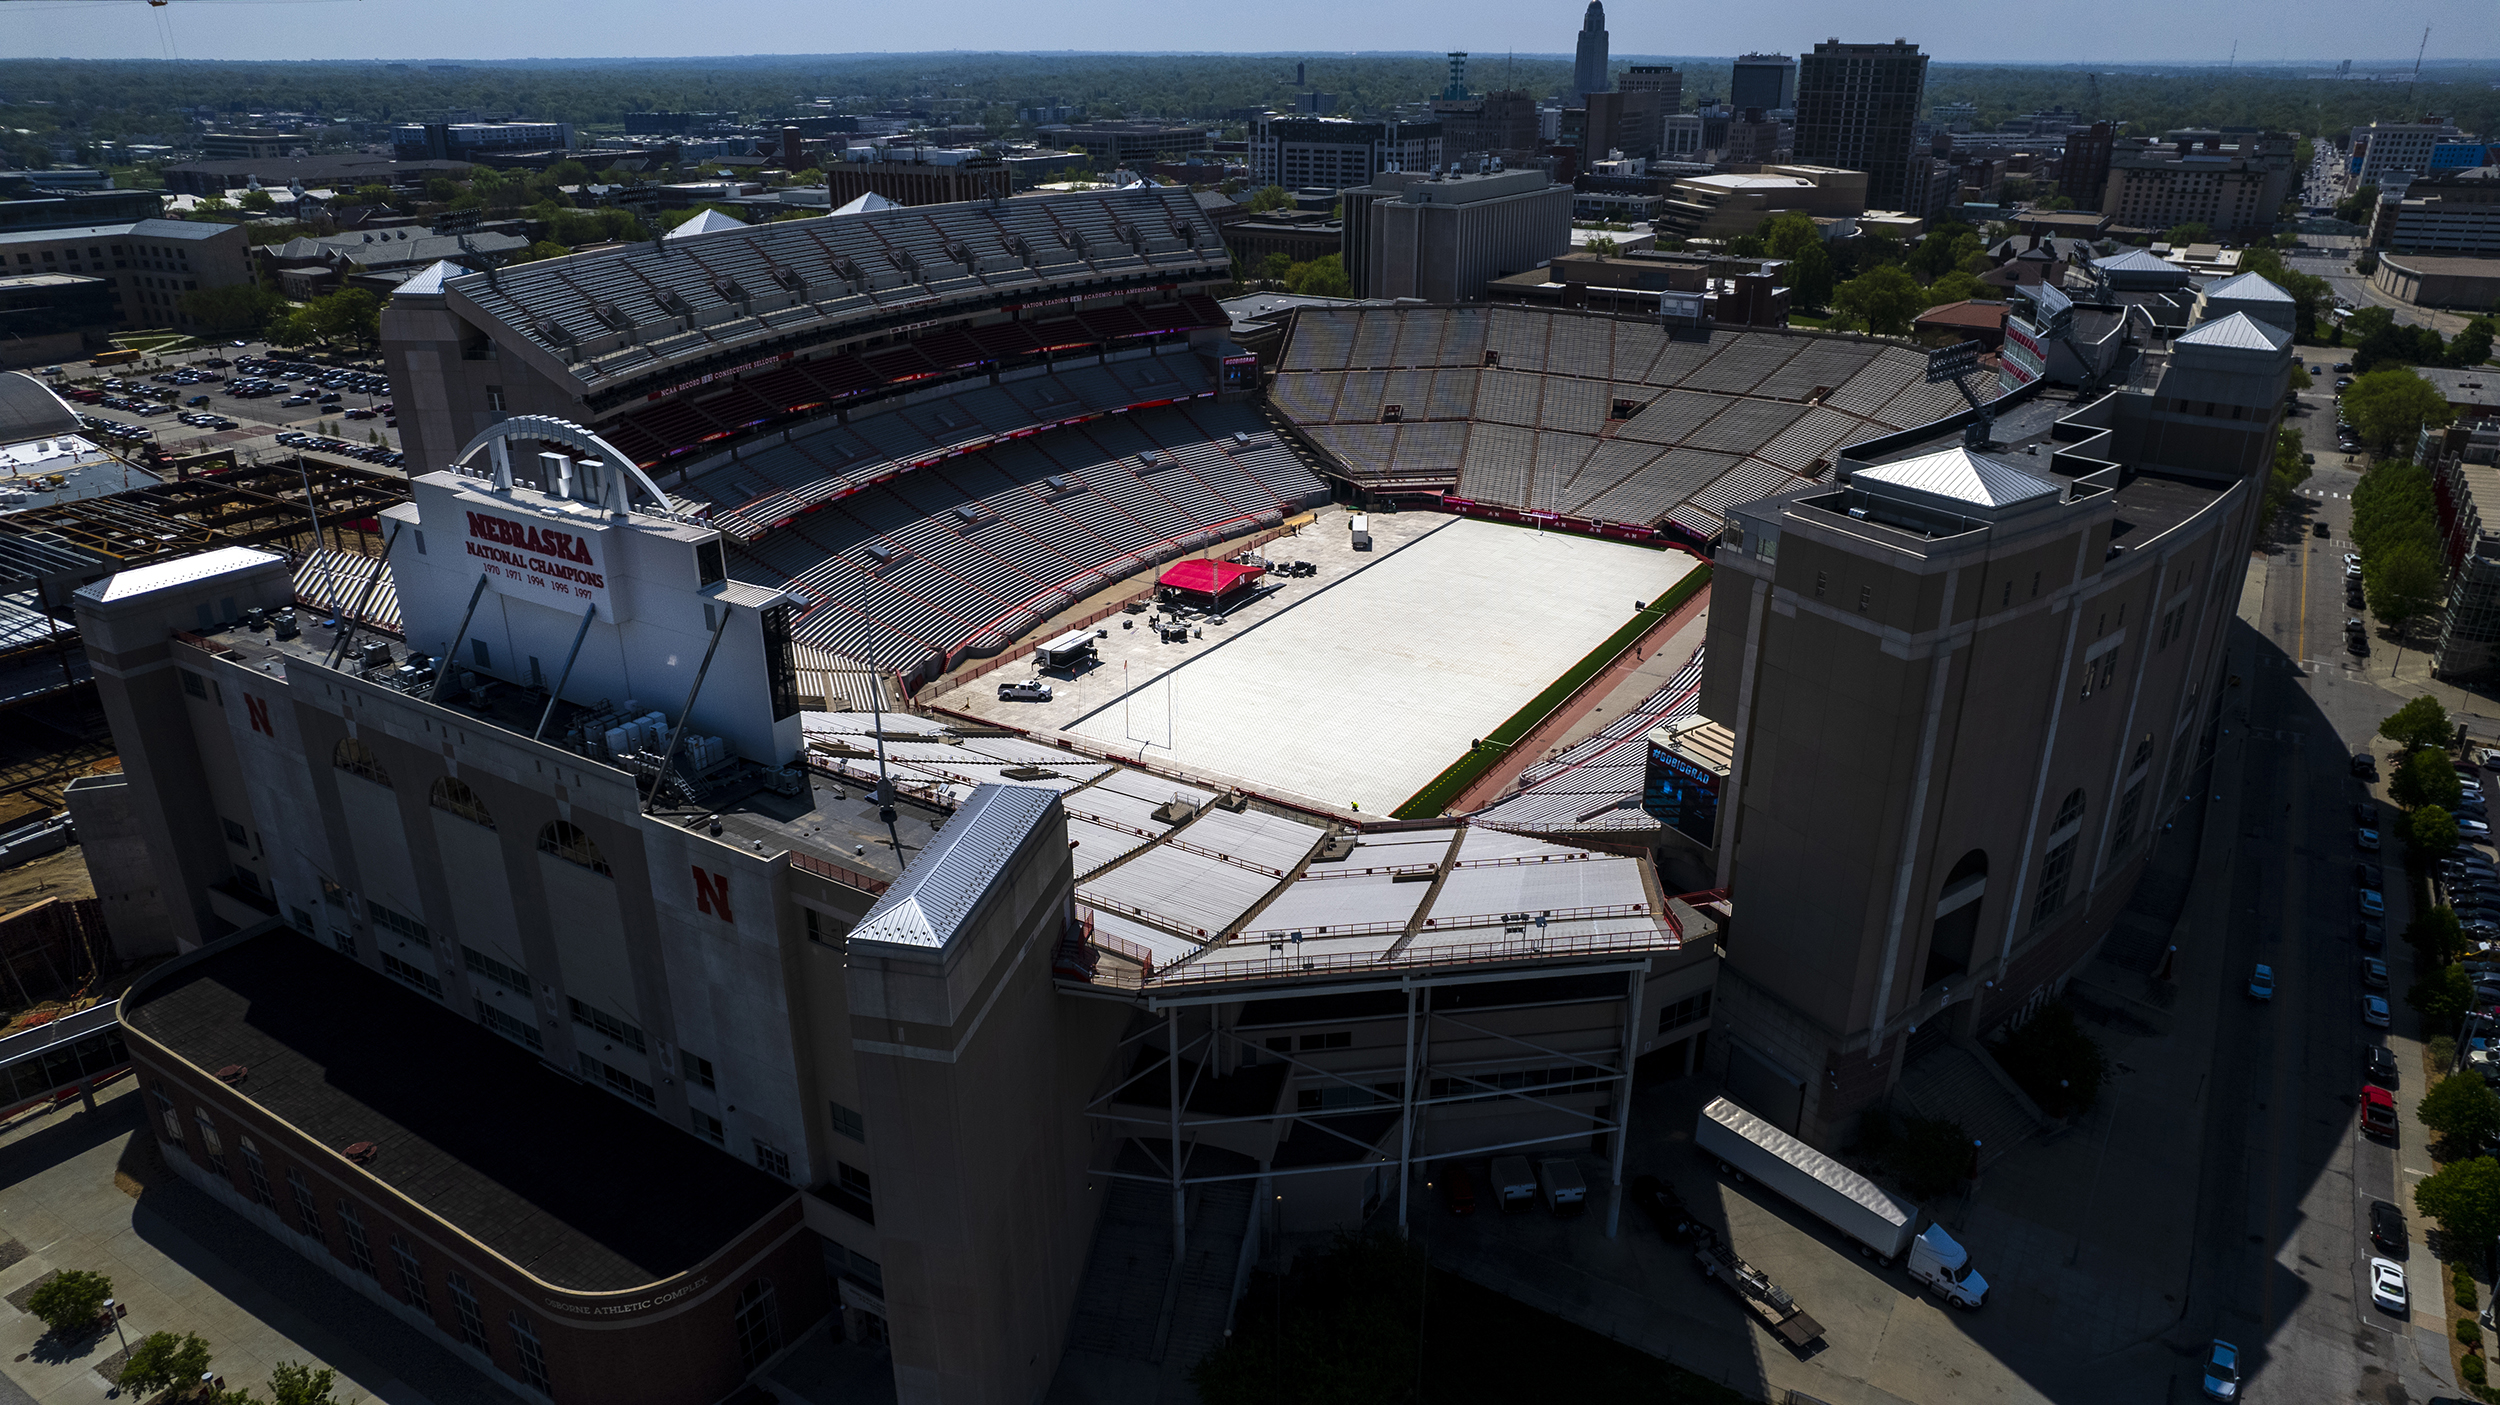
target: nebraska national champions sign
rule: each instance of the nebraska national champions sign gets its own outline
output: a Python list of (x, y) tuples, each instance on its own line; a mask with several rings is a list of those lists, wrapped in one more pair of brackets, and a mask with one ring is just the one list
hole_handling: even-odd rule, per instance
[(551, 524), (516, 520), (470, 509), (465, 514), (467, 534), (466, 549), (498, 592), (575, 612), (594, 603), (608, 614), (608, 588), (596, 550), (597, 538)]

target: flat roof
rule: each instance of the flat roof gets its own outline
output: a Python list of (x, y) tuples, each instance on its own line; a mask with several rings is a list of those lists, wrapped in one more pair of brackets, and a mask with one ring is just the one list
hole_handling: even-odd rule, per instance
[(0, 244), (49, 242), (57, 240), (102, 237), (130, 237), (162, 239), (208, 240), (241, 227), (218, 223), (162, 219), (144, 220), (64, 228), (0, 231)]
[(2417, 274), (2456, 277), (2500, 278), (2500, 258), (2446, 257), (2380, 254), (2380, 262)]
[[(794, 854), (794, 862), (820, 872), (828, 866), (855, 876), (838, 879), (866, 891), (878, 891), (901, 871), (874, 803), (860, 790), (811, 774), (799, 795), (782, 797), (759, 785), (743, 794), (711, 792), (700, 807), (677, 812), (663, 806), (654, 820), (691, 826), (718, 819), (726, 837)], [(310, 607), (298, 606), (300, 633), (291, 641), (236, 625), (203, 632), (205, 644), (255, 668), (282, 667), (285, 660), (321, 667), (336, 637)], [(490, 680), (481, 703), (450, 691), (436, 704), (523, 740), (535, 735), (547, 701), (545, 692)], [(560, 701), (546, 729), (548, 738), (561, 737), (588, 708)], [(935, 808), (906, 794), (898, 800), (906, 817), (925, 821), (952, 807), (952, 799)], [(359, 630), (359, 638), (394, 644), (394, 658), (404, 657), (405, 645), (368, 627)], [(586, 769), (615, 770), (610, 762), (584, 756), (576, 764)], [(298, 570), (298, 599), (306, 594), (306, 577), (317, 567)], [(368, 619), (384, 611), (379, 599), (367, 601)], [(344, 592), (353, 598), (357, 586), (348, 583)]]
[[(788, 1202), (797, 1190), (651, 1116), (551, 1068), (530, 1052), (310, 938), (282, 929), (210, 946), (200, 959), (167, 972), (122, 1001), (124, 1023), (204, 1071), (239, 1064), (250, 1070), (234, 1091), (333, 1150), (372, 1141), (380, 1151), (363, 1171), (546, 1282), (578, 1293), (628, 1290), (694, 1269)], [(342, 1162), (331, 1173), (352, 1182), (355, 1171)]]

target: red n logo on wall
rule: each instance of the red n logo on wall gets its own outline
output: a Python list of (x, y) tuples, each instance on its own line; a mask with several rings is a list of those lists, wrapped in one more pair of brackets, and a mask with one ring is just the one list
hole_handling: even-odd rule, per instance
[(709, 872), (698, 865), (692, 868), (700, 912), (717, 916), (722, 922), (734, 922), (729, 895), (729, 885), (726, 875)]
[(244, 697), (251, 726), (255, 731), (274, 737), (274, 729), (270, 720), (268, 704), (264, 699), (246, 693)]

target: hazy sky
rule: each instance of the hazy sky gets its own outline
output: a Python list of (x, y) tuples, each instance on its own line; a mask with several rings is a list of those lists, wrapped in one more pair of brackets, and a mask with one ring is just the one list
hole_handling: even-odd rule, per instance
[[(1094, 0), (1081, 4), (960, 0), (947, 4), (827, 4), (820, 0), (746, 0), (719, 7), (677, 0), (239, 0), (176, 0), (160, 9), (130, 0), (0, 0), (0, 56), (200, 59), (493, 58), (923, 51), (939, 48), (1299, 52), (1324, 37), (1343, 49), (1511, 51), (1569, 55), (1581, 0), (1397, 0), (1357, 5), (1296, 0), (1237, 6), (1176, 7), (1167, 0)], [(1620, 4), (1609, 7), (1615, 53), (1730, 54), (1751, 50), (1791, 52), (1830, 36), (1868, 42), (1907, 37), (1948, 61), (2224, 61), (2237, 41), (2242, 63), (2325, 60), (2410, 61), (2426, 24), (2433, 57), (2482, 58), (2500, 53), (2500, 22), (2492, 0), (2097, 0), (2078, 5), (1978, 0), (1784, 0), (1770, 4)]]

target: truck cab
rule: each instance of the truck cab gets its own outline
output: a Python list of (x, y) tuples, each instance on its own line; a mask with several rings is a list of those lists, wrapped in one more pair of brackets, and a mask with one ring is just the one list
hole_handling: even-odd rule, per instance
[(1932, 1287), (1950, 1303), (1968, 1309), (1975, 1309), (1983, 1303), (1989, 1286), (1984, 1277), (1971, 1267), (1968, 1252), (1939, 1225), (1930, 1226), (1913, 1240), (1908, 1253), (1908, 1270), (1913, 1279)]

